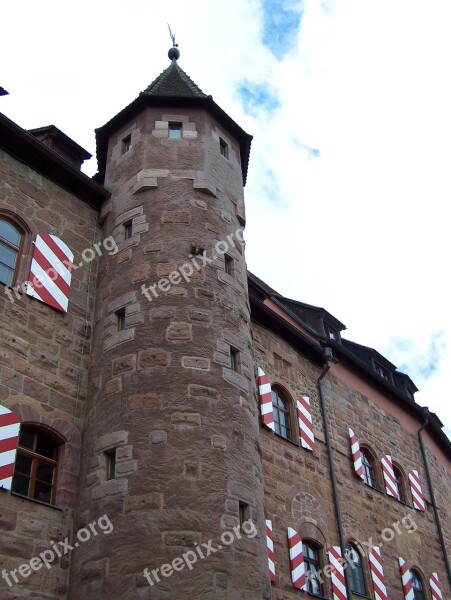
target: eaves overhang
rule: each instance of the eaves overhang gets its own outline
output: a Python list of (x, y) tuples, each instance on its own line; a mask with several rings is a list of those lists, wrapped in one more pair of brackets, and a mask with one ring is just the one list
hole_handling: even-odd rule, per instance
[(100, 210), (103, 201), (110, 196), (110, 192), (75, 167), (31, 134), (20, 127), (0, 112), (0, 147), (7, 153), (28, 166), (96, 209)]

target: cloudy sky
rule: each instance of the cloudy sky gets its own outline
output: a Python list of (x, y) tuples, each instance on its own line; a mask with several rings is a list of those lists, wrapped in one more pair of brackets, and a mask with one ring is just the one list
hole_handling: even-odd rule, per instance
[[(0, 99), (0, 110), (24, 128), (54, 124), (95, 155), (94, 131), (127, 105), (168, 65), (169, 22), (181, 52), (179, 63), (191, 78), (254, 137), (246, 195), (247, 211), (247, 257), (249, 269), (286, 296), (323, 307), (347, 325), (346, 338), (375, 348), (412, 377), (419, 389), (416, 400), (437, 413), (451, 436), (451, 330), (449, 278), (449, 222), (447, 205), (451, 198), (451, 89), (449, 82), (451, 51), (451, 3), (447, 0), (285, 0), (233, 0), (149, 1), (140, 0), (66, 3), (47, 0), (7, 0), (2, 3), (2, 19), (0, 84), (11, 93)], [(90, 176), (96, 172), (95, 157), (83, 168)]]

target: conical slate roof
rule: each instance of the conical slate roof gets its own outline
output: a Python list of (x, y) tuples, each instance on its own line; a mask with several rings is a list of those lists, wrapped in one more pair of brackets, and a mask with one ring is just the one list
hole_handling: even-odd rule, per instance
[(144, 95), (164, 97), (199, 98), (206, 98), (208, 97), (190, 78), (178, 65), (174, 59), (170, 66), (161, 73), (140, 95)]

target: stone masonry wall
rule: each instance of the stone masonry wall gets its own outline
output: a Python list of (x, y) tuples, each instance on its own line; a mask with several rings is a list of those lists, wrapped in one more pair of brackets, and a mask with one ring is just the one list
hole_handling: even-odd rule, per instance
[[(94, 302), (94, 287), (88, 288), (95, 280), (97, 265), (93, 262), (73, 271), (68, 314), (63, 314), (42, 303), (23, 294), (12, 302), (4, 292), (4, 286), (0, 284), (0, 403), (16, 413), (24, 423), (37, 424), (54, 432), (65, 442), (60, 446), (56, 508), (16, 496), (0, 489), (0, 569), (11, 570), (28, 561), (55, 540), (63, 539), (70, 534), (72, 515), (77, 496), (82, 424), (87, 385), (87, 369), (89, 360), (91, 321)], [(54, 234), (63, 240), (75, 254), (76, 263), (81, 260), (81, 252), (98, 240), (97, 212), (82, 201), (4, 153), (0, 151), (0, 212), (16, 214), (29, 228), (29, 252), (23, 259), (24, 272), (28, 276), (31, 259), (31, 237), (43, 232)], [(4, 580), (0, 578), (0, 597), (22, 600), (39, 591), (48, 594), (45, 598), (66, 598), (70, 556), (49, 570), (43, 569), (24, 579), (11, 591)]]
[[(267, 579), (256, 394), (252, 360), (246, 273), (242, 240), (232, 238), (243, 223), (236, 196), (229, 193), (242, 180), (238, 144), (232, 140), (228, 159), (220, 154), (218, 139), (214, 145), (210, 119), (203, 111), (175, 112), (147, 109), (111, 138), (105, 186), (113, 192), (101, 215), (105, 234), (114, 236), (120, 248), (117, 256), (101, 263), (95, 324), (81, 484), (80, 505), (76, 523), (92, 520), (97, 514), (107, 513), (115, 529), (108, 538), (98, 538), (76, 555), (70, 597), (80, 599), (98, 597), (122, 598), (253, 599), (269, 598), (270, 591)], [(241, 538), (188, 569), (163, 576), (151, 586), (143, 575), (143, 569), (155, 570), (212, 539), (216, 548), (221, 535), (240, 525), (240, 503), (257, 524), (258, 537)], [(226, 273), (225, 258), (214, 250), (215, 244), (228, 238), (233, 239), (227, 250), (233, 264)], [(183, 123), (182, 139), (169, 139), (167, 125), (170, 120)], [(108, 453), (116, 455), (116, 477), (107, 478)], [(121, 140), (131, 134), (131, 148), (121, 155)], [(193, 266), (187, 280), (180, 275), (179, 269), (188, 262)], [(222, 169), (206, 170), (206, 164), (224, 160)], [(231, 364), (231, 348), (237, 353), (235, 368)], [(120, 328), (118, 318), (123, 313), (126, 326)], [(171, 273), (179, 276), (171, 283)]]
[[(403, 598), (398, 562), (399, 555), (422, 574), (428, 599), (428, 581), (432, 572), (438, 571), (444, 596), (450, 595), (417, 437), (404, 427), (402, 422), (380, 407), (380, 391), (375, 388), (369, 395), (349, 384), (345, 367), (333, 365), (323, 382), (329, 428), (332, 441), (343, 523), (346, 540), (356, 544), (365, 557), (371, 543), (381, 548), (389, 597), (398, 600)], [(318, 425), (320, 418), (316, 384), (320, 371), (276, 336), (259, 325), (252, 324), (255, 366), (261, 366), (273, 384), (281, 386), (293, 401), (297, 395), (310, 395), (317, 447), (314, 453), (310, 453), (269, 431), (261, 426), (266, 518), (273, 520), (277, 580), (273, 586), (273, 599), (278, 600), (300, 597), (291, 585), (286, 528), (291, 525), (304, 538), (314, 539), (321, 544), (323, 565), (327, 546), (339, 544), (335, 514), (332, 502), (330, 478), (322, 433)], [(367, 486), (354, 473), (348, 434), (349, 426), (354, 430), (362, 446), (370, 450), (376, 459), (377, 490)], [(435, 491), (448, 545), (450, 538), (450, 529), (447, 493), (450, 487), (450, 473), (430, 449), (429, 456)], [(405, 475), (406, 504), (386, 496), (379, 460), (389, 453)], [(410, 469), (418, 469), (427, 508), (423, 514), (413, 508), (407, 476)], [(367, 591), (372, 590), (368, 561), (363, 559)], [(329, 579), (324, 577), (325, 595), (330, 593)]]

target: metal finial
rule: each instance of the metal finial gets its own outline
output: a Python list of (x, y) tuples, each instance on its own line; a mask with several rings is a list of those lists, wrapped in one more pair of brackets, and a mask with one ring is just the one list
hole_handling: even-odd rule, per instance
[(169, 23), (167, 23), (170, 35), (173, 45), (173, 46), (168, 52), (168, 57), (173, 61), (179, 60), (178, 59), (180, 55), (180, 51), (178, 49), (178, 44), (176, 44), (175, 39), (175, 35), (173, 34), (169, 25)]

